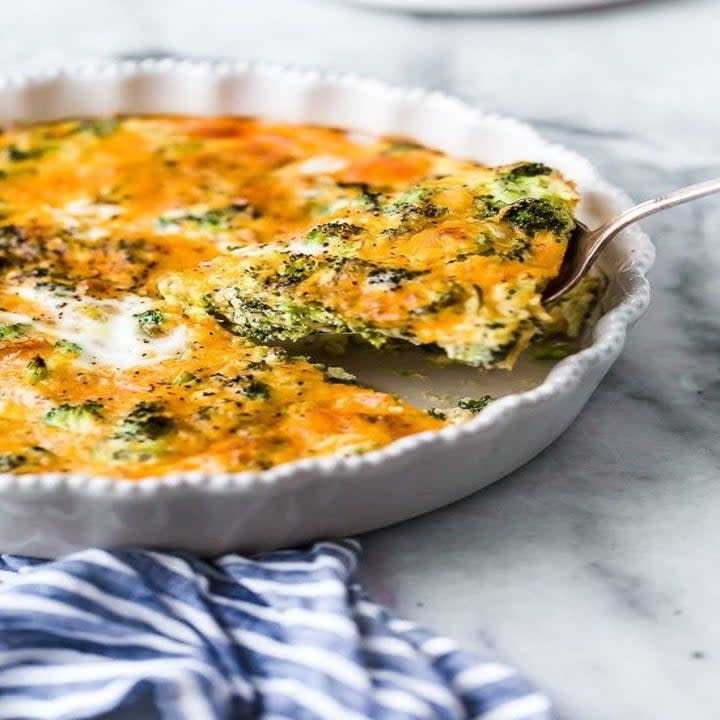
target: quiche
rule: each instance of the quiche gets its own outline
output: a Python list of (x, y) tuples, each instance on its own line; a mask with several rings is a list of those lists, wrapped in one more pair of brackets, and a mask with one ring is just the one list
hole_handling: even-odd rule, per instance
[(269, 243), (241, 245), (227, 254), (163, 279), (159, 289), (166, 299), (180, 305), (196, 307), (241, 335), (263, 342), (295, 340), (314, 333), (354, 333), (379, 346), (390, 338), (439, 347), (452, 359), (483, 368), (512, 367), (517, 356), (553, 320), (541, 303), (541, 293), (549, 279), (557, 275), (574, 222), (573, 208), (577, 198), (575, 191), (558, 173), (536, 163), (489, 169), (445, 161), (443, 169), (401, 191), (369, 190), (366, 184), (341, 185), (342, 196), (331, 205), (332, 212), (301, 231), (277, 236)]
[(551, 308), (542, 307), (541, 290), (558, 271), (574, 221), (575, 188), (558, 173), (536, 162), (490, 169), (395, 138), (377, 138), (339, 130), (247, 119), (146, 116), (59, 122), (9, 130), (0, 137), (0, 472), (72, 471), (128, 479), (185, 471), (225, 472), (263, 469), (305, 457), (368, 452), (413, 433), (441, 428), (450, 418), (412, 406), (388, 393), (364, 387), (340, 367), (327, 367), (292, 352), (292, 342), (313, 334), (352, 334), (377, 346), (399, 340), (438, 349), (454, 360), (483, 368), (510, 367), (524, 347), (549, 334), (577, 334), (595, 298), (591, 283)]

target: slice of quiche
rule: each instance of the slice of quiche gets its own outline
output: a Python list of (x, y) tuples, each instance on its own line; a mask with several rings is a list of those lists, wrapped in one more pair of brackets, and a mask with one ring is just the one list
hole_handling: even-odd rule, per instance
[(160, 281), (160, 291), (168, 301), (210, 316), (238, 334), (260, 342), (293, 341), (315, 333), (354, 333), (379, 346), (391, 338), (440, 348), (451, 358), (477, 367), (512, 367), (520, 352), (547, 327), (560, 324), (541, 303), (541, 294), (549, 279), (557, 275), (573, 226), (577, 192), (558, 172), (538, 163), (525, 163), (489, 169), (469, 164), (454, 166), (450, 175), (434, 175), (401, 192), (375, 193), (366, 185), (346, 183), (343, 190), (353, 198), (303, 231), (276, 236), (270, 243), (241, 246), (229, 253), (185, 271), (170, 274)]

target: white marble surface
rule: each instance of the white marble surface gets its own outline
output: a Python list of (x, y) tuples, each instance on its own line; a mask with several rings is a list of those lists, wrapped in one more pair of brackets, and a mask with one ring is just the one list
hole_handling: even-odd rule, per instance
[[(646, 222), (661, 251), (653, 277), (656, 300), (631, 337), (626, 351), (573, 428), (540, 457), (509, 478), (455, 506), (367, 537), (364, 577), (374, 594), (412, 617), (460, 639), (467, 647), (495, 652), (516, 665), (550, 694), (560, 720), (709, 720), (720, 716), (720, 451), (720, 199), (710, 199)], [(714, 0), (653, 0), (600, 11), (526, 18), (439, 18), (378, 13), (317, 0), (63, 0), (28, 0), (4, 5), (0, 71), (26, 70), (68, 60), (167, 53), (186, 56), (255, 58), (374, 74), (394, 81), (448, 89), (484, 107), (530, 120), (549, 136), (589, 156), (611, 180), (639, 199), (682, 184), (720, 174), (720, 42), (720, 4)]]

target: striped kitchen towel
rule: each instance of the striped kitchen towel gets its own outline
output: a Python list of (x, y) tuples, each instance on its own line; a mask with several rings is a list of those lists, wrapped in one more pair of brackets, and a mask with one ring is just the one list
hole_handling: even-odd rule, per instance
[(350, 540), (318, 543), (306, 549), (271, 553), (251, 559), (231, 554), (209, 563), (183, 553), (136, 550), (85, 550), (51, 562), (7, 555), (0, 562), (0, 719), (7, 720), (90, 718), (133, 720), (198, 720), (259, 718), (303, 720), (420, 719), (549, 720), (548, 700), (505, 664), (476, 658), (458, 648), (451, 640), (434, 634), (368, 600), (353, 579), (360, 546)]

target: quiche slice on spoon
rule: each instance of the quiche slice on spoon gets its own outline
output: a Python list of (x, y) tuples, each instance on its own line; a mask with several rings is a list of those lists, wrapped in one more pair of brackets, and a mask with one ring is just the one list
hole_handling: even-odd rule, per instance
[(558, 274), (575, 222), (573, 212), (579, 198), (573, 186), (557, 172), (537, 162), (490, 168), (473, 165), (454, 167), (448, 175), (434, 175), (400, 192), (375, 192), (365, 184), (345, 183), (344, 202), (303, 231), (276, 236), (269, 244), (246, 244), (194, 268), (167, 275), (158, 285), (166, 300), (190, 309), (191, 313), (209, 314), (227, 329), (261, 343), (295, 341), (316, 333), (357, 334), (378, 347), (395, 338), (417, 345), (438, 347), (450, 358), (479, 368), (511, 368), (520, 352), (549, 329), (573, 334), (592, 301), (592, 287), (586, 283), (573, 295), (552, 307), (543, 307), (540, 295), (550, 279)]

